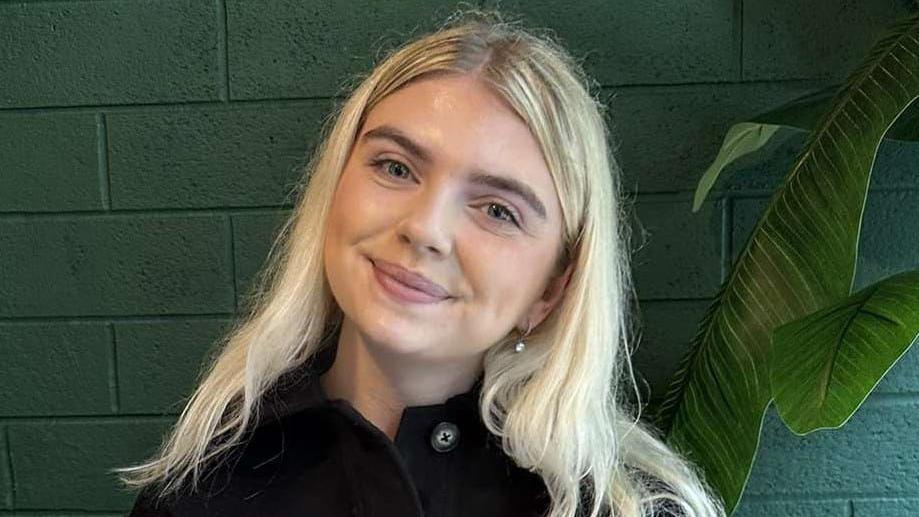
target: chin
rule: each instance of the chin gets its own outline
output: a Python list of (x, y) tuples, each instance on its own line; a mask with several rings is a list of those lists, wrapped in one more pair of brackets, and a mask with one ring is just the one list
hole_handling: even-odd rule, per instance
[(344, 325), (353, 325), (353, 330), (370, 347), (393, 354), (428, 356), (437, 352), (443, 352), (437, 344), (438, 338), (443, 339), (445, 325), (433, 323), (446, 317), (439, 304), (429, 306), (408, 304), (404, 306), (388, 297), (376, 278), (372, 257), (354, 250), (348, 252), (328, 255), (326, 271), (330, 290), (344, 317)]
[[(381, 303), (372, 293), (368, 293), (359, 299), (360, 306), (351, 320), (357, 331), (368, 346), (394, 354), (428, 356), (437, 352), (437, 348), (443, 347), (443, 325), (431, 325), (427, 318), (408, 317), (399, 313), (397, 309)], [(345, 317), (351, 317), (346, 313)]]

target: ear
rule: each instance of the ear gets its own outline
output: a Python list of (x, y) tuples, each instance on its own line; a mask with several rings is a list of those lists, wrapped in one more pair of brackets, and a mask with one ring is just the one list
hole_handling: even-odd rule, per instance
[(521, 324), (521, 331), (526, 333), (526, 327), (528, 321), (531, 328), (534, 328), (542, 322), (560, 301), (569, 282), (571, 274), (573, 270), (573, 261), (571, 261), (563, 272), (550, 281), (541, 298), (533, 304), (527, 314), (527, 320)]

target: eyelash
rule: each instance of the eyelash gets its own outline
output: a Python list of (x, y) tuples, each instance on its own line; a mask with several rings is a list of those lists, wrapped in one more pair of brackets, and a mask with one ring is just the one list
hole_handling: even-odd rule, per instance
[[(383, 166), (387, 164), (398, 164), (408, 170), (408, 167), (400, 161), (389, 159), (378, 159), (370, 162), (371, 166), (380, 173), (388, 176), (389, 177), (394, 177), (386, 173)], [(509, 219), (498, 219), (501, 221), (509, 223), (519, 227), (519, 220), (512, 209), (503, 204), (495, 202), (490, 202), (489, 206), (493, 205), (501, 208), (507, 215)]]

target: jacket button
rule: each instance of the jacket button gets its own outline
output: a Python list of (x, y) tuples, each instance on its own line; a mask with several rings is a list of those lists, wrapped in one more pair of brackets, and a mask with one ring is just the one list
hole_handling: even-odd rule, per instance
[(434, 429), (431, 435), (431, 444), (434, 449), (439, 452), (448, 452), (456, 448), (459, 442), (460, 433), (458, 428), (455, 424), (448, 422), (440, 422)]

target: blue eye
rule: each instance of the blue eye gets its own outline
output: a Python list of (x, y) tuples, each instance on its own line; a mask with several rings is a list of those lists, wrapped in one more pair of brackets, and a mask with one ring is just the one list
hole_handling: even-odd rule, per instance
[[(513, 212), (506, 206), (496, 202), (492, 202), (487, 204), (488, 210), (490, 214), (496, 213), (490, 209), (495, 206), (497, 209), (498, 219), (508, 222), (517, 226), (519, 226), (519, 223)], [(506, 217), (502, 217), (502, 215), (506, 215)]]
[[(371, 166), (382, 172), (383, 174), (401, 179), (406, 179), (411, 177), (411, 173), (407, 166), (401, 162), (389, 159), (379, 159), (371, 162)], [(391, 174), (392, 168), (387, 165), (396, 165), (400, 166), (404, 169), (407, 176), (400, 176)]]

